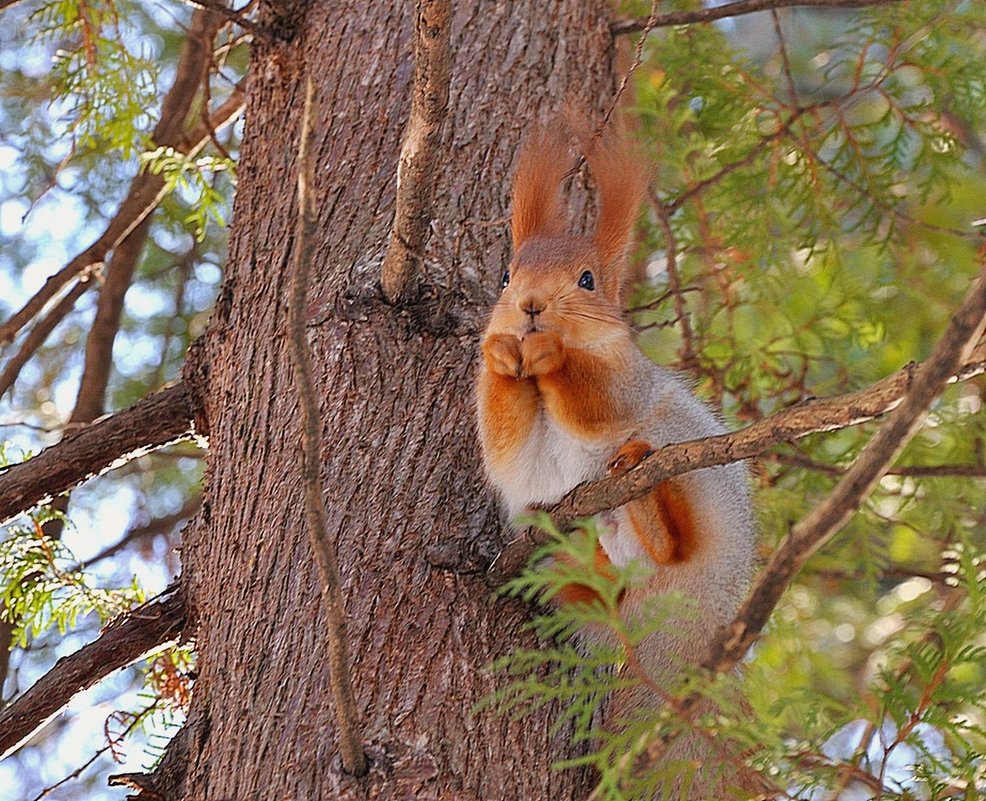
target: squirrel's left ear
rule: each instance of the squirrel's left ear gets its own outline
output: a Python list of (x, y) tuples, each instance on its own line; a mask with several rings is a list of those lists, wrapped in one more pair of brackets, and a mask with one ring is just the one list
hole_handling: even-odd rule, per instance
[(521, 152), (515, 174), (512, 193), (511, 227), (513, 247), (515, 254), (527, 240), (537, 236), (555, 236), (563, 232), (568, 222), (559, 196), (560, 184), (573, 162), (569, 154), (570, 137), (565, 127), (556, 122), (553, 126), (539, 129), (526, 143)]
[(614, 134), (605, 134), (588, 142), (586, 159), (597, 187), (599, 212), (593, 240), (601, 259), (607, 280), (603, 281), (607, 292), (614, 301), (618, 300), (626, 272), (626, 258), (639, 208), (645, 193), (648, 173), (641, 158), (633, 150), (624, 137)]

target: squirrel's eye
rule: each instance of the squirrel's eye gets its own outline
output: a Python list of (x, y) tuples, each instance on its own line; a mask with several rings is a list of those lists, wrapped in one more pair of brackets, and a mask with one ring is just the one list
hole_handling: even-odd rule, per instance
[(594, 279), (591, 271), (586, 270), (582, 273), (578, 282), (579, 287), (590, 291), (594, 291)]
[(509, 270), (503, 272), (501, 279), (501, 289), (505, 289), (508, 285), (510, 280), (510, 274)]

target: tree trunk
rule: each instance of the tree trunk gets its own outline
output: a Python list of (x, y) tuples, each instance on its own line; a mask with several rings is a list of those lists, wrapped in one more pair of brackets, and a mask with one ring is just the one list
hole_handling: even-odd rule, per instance
[[(183, 576), (195, 628), (200, 671), (189, 721), (158, 774), (173, 799), (323, 798), (562, 799), (584, 796), (586, 776), (550, 770), (551, 761), (565, 755), (563, 738), (548, 736), (551, 709), (517, 723), (471, 707), (497, 686), (483, 666), (517, 646), (532, 646), (523, 605), (492, 598), (484, 576), (435, 568), (424, 558), (428, 547), (488, 541), (500, 530), (495, 502), (482, 477), (473, 425), (472, 388), (482, 316), (510, 254), (506, 223), (511, 167), (521, 137), (569, 101), (599, 110), (611, 102), (615, 86), (609, 5), (601, 0), (515, 0), (503, 3), (458, 3), (452, 33), (453, 68), (448, 117), (436, 183), (433, 234), (425, 252), (422, 300), (398, 309), (383, 304), (377, 283), (393, 211), (399, 145), (410, 104), (413, 2), (313, 3), (289, 19), (265, 9), (261, 19), (289, 37), (255, 45), (226, 284), (201, 350), (208, 388), (204, 401), (210, 445), (203, 510), (185, 535)], [(324, 494), (344, 585), (355, 688), (373, 764), (369, 779), (355, 781), (340, 771), (328, 678), (323, 612), (301, 508), (298, 404), (284, 340), (285, 302), (296, 217), (295, 162), (304, 86), (308, 72), (321, 89), (312, 145), (319, 226), (307, 321), (324, 426)]]

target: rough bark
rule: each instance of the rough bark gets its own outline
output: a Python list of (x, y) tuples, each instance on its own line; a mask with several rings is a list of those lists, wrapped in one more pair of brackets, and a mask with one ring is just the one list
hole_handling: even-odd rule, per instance
[[(598, 0), (459, 5), (452, 29), (453, 76), (439, 168), (432, 237), (423, 255), (420, 301), (396, 308), (381, 301), (379, 275), (393, 212), (395, 169), (410, 101), (412, 5), (392, 0), (372, 4), (338, 3), (261, 9), (260, 23), (295, 36), (259, 45), (254, 54), (226, 288), (204, 343), (211, 385), (205, 402), (211, 439), (201, 525), (188, 535), (183, 548), (184, 574), (201, 669), (187, 729), (155, 778), (154, 789), (170, 798), (416, 798), (495, 799), (584, 797), (584, 776), (550, 770), (551, 761), (564, 755), (561, 740), (547, 735), (549, 713), (519, 722), (469, 710), (496, 685), (483, 666), (516, 645), (531, 645), (520, 604), (492, 599), (481, 576), (452, 575), (429, 565), (422, 554), (433, 543), (495, 536), (499, 526), (494, 501), (483, 483), (472, 427), (472, 384), (480, 319), (509, 255), (505, 216), (511, 165), (522, 136), (567, 101), (602, 110), (614, 92), (609, 4)], [(306, 72), (320, 82), (322, 99), (312, 146), (318, 223), (307, 323), (323, 424), (323, 485), (331, 535), (337, 543), (359, 711), (370, 741), (371, 773), (355, 781), (339, 772), (328, 687), (325, 629), (315, 573), (302, 525), (297, 438), (298, 407), (283, 336), (287, 282), (297, 210), (294, 165)]]

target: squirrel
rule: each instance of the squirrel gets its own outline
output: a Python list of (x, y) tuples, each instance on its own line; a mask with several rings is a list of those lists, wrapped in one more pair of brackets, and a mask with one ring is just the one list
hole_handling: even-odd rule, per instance
[[(625, 142), (613, 134), (595, 139), (584, 156), (598, 193), (598, 218), (591, 236), (572, 235), (559, 192), (572, 163), (569, 151), (572, 135), (566, 124), (540, 130), (520, 153), (513, 185), (510, 223), (513, 254), (483, 336), (476, 395), (479, 434), (485, 471), (511, 519), (528, 509), (553, 505), (577, 485), (631, 469), (656, 448), (672, 443), (722, 434), (727, 430), (720, 418), (678, 376), (652, 362), (638, 349), (623, 307), (629, 246), (648, 175)], [(636, 657), (653, 681), (672, 689), (684, 666), (698, 664), (717, 629), (731, 620), (749, 584), (754, 558), (755, 526), (745, 465), (736, 463), (698, 470), (663, 482), (644, 496), (597, 518), (600, 534), (595, 569), (605, 577), (611, 565), (624, 566), (637, 559), (653, 571), (641, 585), (631, 585), (620, 599), (620, 614), (633, 615), (653, 595), (677, 591), (695, 602), (696, 618), (674, 622), (675, 631), (650, 633), (637, 647)], [(645, 686), (635, 686), (608, 699), (605, 716), (610, 722), (660, 703)], [(745, 785), (735, 776), (693, 781), (688, 798), (730, 798), (726, 788)], [(668, 758), (722, 761), (693, 733)], [(554, 599), (563, 603), (592, 600), (594, 593), (583, 585), (568, 585)]]

